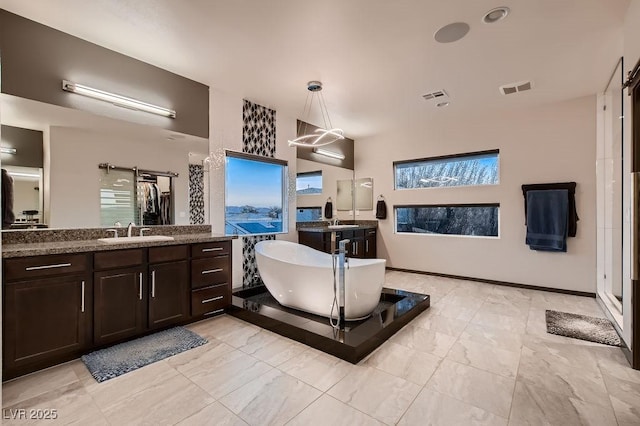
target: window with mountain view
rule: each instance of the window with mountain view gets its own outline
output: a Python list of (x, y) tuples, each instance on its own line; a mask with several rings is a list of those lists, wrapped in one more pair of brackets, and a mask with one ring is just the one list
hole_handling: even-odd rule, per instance
[(470, 186), (475, 185), (493, 185), (499, 183), (499, 150), (493, 150), (473, 153), (430, 158), (424, 159), (394, 162), (395, 182), (395, 189), (411, 189), (441, 187)]
[(287, 233), (287, 220), (282, 219), (288, 217), (286, 211), (287, 201), (286, 193), (287, 163), (281, 160), (234, 152), (226, 151), (225, 190), (225, 234), (230, 235), (258, 235), (282, 233)]

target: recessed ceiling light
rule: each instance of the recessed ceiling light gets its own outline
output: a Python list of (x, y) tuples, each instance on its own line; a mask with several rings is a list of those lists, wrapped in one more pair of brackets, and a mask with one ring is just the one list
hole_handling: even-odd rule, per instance
[(450, 102), (441, 102), (437, 104), (436, 105), (436, 106), (442, 108), (442, 107), (446, 107), (450, 105)]
[(510, 11), (509, 7), (498, 7), (493, 9), (486, 13), (482, 19), (483, 22), (489, 24), (497, 22), (507, 17)]
[(441, 43), (449, 43), (457, 41), (464, 37), (468, 32), (470, 28), (468, 24), (463, 22), (456, 22), (445, 26), (436, 31), (434, 35), (435, 40)]

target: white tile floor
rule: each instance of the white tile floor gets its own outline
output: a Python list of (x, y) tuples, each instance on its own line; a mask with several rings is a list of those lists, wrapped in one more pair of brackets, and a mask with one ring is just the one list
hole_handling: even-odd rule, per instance
[[(470, 424), (511, 425), (539, 424), (566, 425), (640, 425), (640, 371), (632, 371), (620, 349), (547, 334), (544, 318), (545, 308), (596, 316), (604, 316), (594, 299), (391, 271), (386, 274), (386, 286), (431, 294), (431, 307), (356, 366), (226, 315), (188, 326), (209, 340), (208, 344), (100, 384), (96, 383), (79, 360), (26, 376), (3, 384), (3, 418), (11, 412), (6, 409), (31, 408), (57, 409), (59, 419), (45, 423), (105, 425), (147, 424), (152, 425), (261, 425), (265, 424), (321, 425), (395, 424), (406, 425), (466, 425)], [(30, 422), (4, 419), (3, 424), (26, 424)]]

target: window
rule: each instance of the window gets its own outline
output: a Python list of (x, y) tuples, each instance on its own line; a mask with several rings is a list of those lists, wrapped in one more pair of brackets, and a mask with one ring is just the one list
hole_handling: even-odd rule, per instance
[(407, 161), (394, 162), (395, 180), (395, 189), (408, 189), (438, 187), (446, 187), (480, 185), (491, 185), (499, 183), (499, 150), (472, 153)]
[(498, 237), (499, 221), (499, 204), (462, 204), (458, 205), (419, 205), (395, 206), (396, 228), (396, 233), (410, 233), (494, 237)]
[(225, 197), (225, 234), (230, 235), (252, 235), (286, 233), (288, 228), (286, 207), (287, 206), (286, 193), (287, 162), (280, 160), (241, 153), (226, 151)]
[(322, 194), (322, 171), (315, 171), (313, 172), (305, 172), (297, 174), (296, 185), (296, 195), (307, 195)]
[(322, 207), (302, 207), (297, 209), (296, 216), (296, 222), (307, 222), (322, 221)]

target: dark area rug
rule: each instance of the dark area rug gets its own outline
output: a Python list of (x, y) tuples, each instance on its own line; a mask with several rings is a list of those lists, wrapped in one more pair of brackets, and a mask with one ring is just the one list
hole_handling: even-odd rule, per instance
[(206, 344), (207, 340), (195, 333), (183, 327), (176, 327), (130, 341), (122, 343), (81, 356), (83, 361), (92, 375), (98, 382), (102, 382), (179, 353)]
[(547, 333), (554, 334), (584, 340), (614, 346), (621, 346), (621, 340), (610, 321), (607, 319), (550, 310), (546, 310), (546, 317)]

